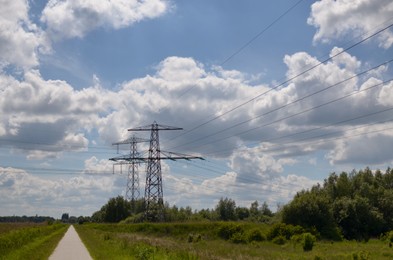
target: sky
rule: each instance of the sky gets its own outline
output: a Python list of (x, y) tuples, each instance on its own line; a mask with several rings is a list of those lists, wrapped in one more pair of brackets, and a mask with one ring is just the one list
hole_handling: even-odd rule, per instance
[[(73, 0), (0, 0), (0, 153), (0, 216), (39, 215), (60, 218), (63, 212), (75, 216), (88, 216), (101, 208), (110, 198), (125, 195), (128, 169), (115, 166), (107, 159), (129, 153), (129, 147), (122, 145), (118, 151), (112, 144), (129, 138), (134, 134), (126, 129), (158, 123), (184, 129), (175, 131), (159, 131), (161, 150), (200, 156), (206, 160), (176, 161), (162, 161), (163, 195), (170, 206), (190, 206), (194, 209), (214, 208), (220, 198), (232, 198), (238, 206), (249, 207), (253, 201), (266, 202), (273, 210), (289, 202), (297, 192), (323, 182), (331, 173), (369, 168), (385, 170), (392, 165), (393, 127), (393, 68), (393, 2), (389, 0), (319, 0), (236, 1), (124, 0), (81, 1)], [(139, 166), (140, 194), (144, 195), (146, 164)], [(148, 148), (146, 143), (140, 143), (137, 149), (143, 154)], [(138, 138), (149, 138), (149, 132), (135, 132)]]

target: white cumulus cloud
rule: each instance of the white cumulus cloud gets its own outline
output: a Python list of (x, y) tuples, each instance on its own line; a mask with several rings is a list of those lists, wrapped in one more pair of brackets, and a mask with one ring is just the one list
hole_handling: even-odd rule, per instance
[[(314, 41), (319, 41), (328, 42), (333, 39), (337, 39), (349, 34), (351, 35), (358, 36), (364, 33), (370, 33), (379, 28), (382, 28), (391, 23), (391, 15), (393, 11), (393, 2), (389, 0), (336, 0), (321, 0), (312, 4), (310, 17), (308, 19), (308, 24), (312, 25), (318, 29), (314, 37)], [(378, 37), (379, 45), (384, 48), (389, 48), (393, 43), (393, 34), (391, 30), (387, 30)], [(387, 22), (388, 24), (383, 24)]]
[(35, 24), (30, 21), (28, 13), (29, 9), (28, 1), (22, 0), (9, 1), (5, 0), (0, 0), (0, 68), (9, 65), (13, 65), (19, 68), (26, 69), (37, 66), (39, 63), (39, 52), (48, 52), (50, 48), (45, 33)]
[(88, 32), (100, 27), (105, 27), (117, 29), (127, 27), (142, 20), (155, 18), (164, 14), (169, 8), (168, 2), (163, 0), (147, 0), (143, 1), (131, 0), (109, 0), (97, 1), (91, 0), (87, 1), (69, 0), (50, 0), (42, 12), (41, 21), (47, 25), (47, 31), (56, 37), (61, 38), (83, 37)]

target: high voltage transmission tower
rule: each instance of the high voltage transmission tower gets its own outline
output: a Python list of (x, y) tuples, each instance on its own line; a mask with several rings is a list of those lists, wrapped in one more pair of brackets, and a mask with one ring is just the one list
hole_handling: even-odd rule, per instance
[[(197, 159), (204, 159), (201, 157), (171, 152), (168, 152), (160, 150), (159, 135), (159, 131), (166, 130), (182, 130), (182, 128), (160, 125), (155, 122), (153, 124), (145, 126), (128, 129), (128, 131), (150, 131), (150, 135), (148, 157), (139, 156), (137, 152), (133, 153), (134, 146), (131, 145), (131, 149), (130, 156), (122, 156), (109, 159), (117, 162), (120, 164), (127, 164), (135, 165), (141, 162), (147, 162), (145, 193), (144, 201), (145, 199), (145, 219), (156, 221), (161, 221), (164, 219), (163, 208), (164, 210), (163, 197), (162, 177), (161, 166), (161, 160), (167, 159), (172, 160), (177, 160), (182, 159), (186, 160)], [(122, 144), (123, 142), (118, 143)], [(136, 145), (135, 150), (136, 152)]]
[[(114, 143), (111, 145), (116, 145), (119, 152), (119, 146), (129, 144), (130, 146), (130, 151), (129, 155), (124, 155), (119, 157), (111, 158), (109, 159), (116, 162), (113, 166), (120, 165), (122, 173), (122, 165), (128, 165), (128, 172), (127, 179), (126, 194), (125, 199), (131, 202), (132, 210), (136, 209), (135, 208), (135, 203), (139, 198), (140, 194), (139, 187), (139, 175), (137, 170), (140, 163), (144, 161), (140, 157), (140, 155), (137, 150), (137, 143), (145, 142), (149, 142), (149, 140), (144, 139), (133, 136), (126, 140)], [(113, 172), (115, 171), (113, 167)]]

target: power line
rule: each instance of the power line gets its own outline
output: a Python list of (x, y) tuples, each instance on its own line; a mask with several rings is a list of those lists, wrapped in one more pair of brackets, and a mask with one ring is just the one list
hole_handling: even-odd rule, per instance
[(192, 144), (208, 138), (222, 133), (242, 125), (250, 122), (254, 120), (265, 116), (299, 102), (328, 90), (334, 87), (336, 87), (346, 82), (377, 69), (390, 63), (393, 61), (393, 59), (391, 59), (371, 68), (363, 71), (355, 75), (321, 89), (311, 93), (306, 94), (306, 95), (295, 100), (273, 109), (266, 112), (257, 116), (251, 118), (235, 124), (213, 133), (206, 136), (204, 136), (192, 141), (172, 147), (171, 149), (176, 148), (183, 146)]
[[(338, 137), (334, 137), (329, 139), (319, 140), (316, 141), (317, 143), (326, 142), (332, 139), (336, 140), (352, 138), (364, 135), (378, 133), (386, 131), (392, 131), (393, 127), (389, 127), (389, 128), (380, 129), (376, 130), (368, 131), (356, 134), (349, 134), (344, 136)], [(43, 168), (23, 167), (19, 167), (17, 168), (13, 168), (13, 170), (45, 170), (49, 171), (54, 170), (64, 172), (71, 172), (80, 173), (84, 171), (84, 170), (71, 169), (63, 168), (55, 168), (49, 169)], [(251, 182), (255, 182), (256, 179), (252, 178), (252, 179), (248, 178), (240, 177), (240, 179)], [(208, 171), (213, 172), (220, 174), (220, 172), (218, 171), (214, 171), (210, 169), (204, 167), (200, 167), (193, 165), (194, 166), (198, 168), (203, 168)], [(390, 120), (381, 122), (373, 123), (374, 124), (386, 123), (387, 122), (393, 121), (393, 119)], [(8, 172), (12, 171), (11, 169), (7, 168), (3, 168), (2, 171)], [(231, 185), (233, 184), (229, 185), (238, 189), (238, 185)], [(373, 124), (366, 125), (360, 126), (363, 128)], [(360, 127), (357, 127), (352, 129), (348, 129), (348, 130), (359, 129)], [(102, 173), (106, 173), (106, 171), (96, 171)], [(220, 182), (219, 180), (215, 179), (213, 180), (216, 182)], [(282, 187), (279, 189), (283, 190), (287, 190)], [(327, 134), (319, 136), (319, 137), (326, 136)], [(204, 186), (204, 188), (209, 188), (208, 186)], [(212, 190), (217, 192), (216, 188)], [(258, 184), (258, 182), (255, 183)], [(224, 173), (226, 172), (221, 172)], [(237, 175), (236, 178), (238, 177)]]
[(244, 131), (218, 139), (214, 140), (215, 141), (210, 141), (207, 143), (196, 146), (192, 146), (195, 148), (204, 146), (219, 142), (233, 137), (243, 135), (252, 131), (263, 128), (264, 127), (269, 126), (282, 121), (301, 115), (314, 110), (330, 104), (334, 103), (352, 96), (355, 95), (359, 94), (363, 92), (368, 91), (374, 88), (382, 86), (387, 83), (393, 81), (393, 77), (392, 79), (387, 80), (378, 84), (373, 85), (367, 88), (362, 89), (358, 91), (354, 92), (348, 94), (321, 104), (304, 110), (284, 117), (275, 120), (271, 122), (266, 123), (260, 126), (248, 129)]
[[(248, 41), (239, 48), (225, 59), (223, 62), (221, 62), (219, 66), (223, 66), (224, 65), (234, 57), (237, 55), (250, 45), (256, 40), (260, 37), (268, 30), (280, 20), (295, 8), (304, 0), (299, 0), (293, 5), (285, 11), (260, 31)], [(192, 86), (183, 91), (178, 97), (179, 98), (183, 97), (185, 95), (195, 88), (195, 85), (192, 85)], [(168, 105), (161, 109), (160, 110), (164, 109), (168, 107)]]
[(222, 117), (223, 116), (228, 114), (254, 101), (264, 95), (288, 83), (312, 70), (342, 54), (355, 47), (370, 39), (383, 32), (387, 30), (393, 26), (393, 24), (391, 24), (374, 33), (344, 49), (343, 49), (335, 54), (324, 60), (297, 74), (268, 90), (263, 92), (252, 98), (220, 114), (213, 117), (205, 122), (198, 125), (171, 139), (172, 140), (187, 134), (196, 130)]
[(244, 44), (232, 54), (221, 63), (220, 66), (222, 66), (232, 59), (233, 57), (237, 55), (250, 45), (252, 43), (256, 40), (269, 29), (280, 20), (290, 12), (302, 2), (304, 0), (299, 0), (293, 5), (278, 17), (257, 34)]
[[(393, 127), (389, 127), (387, 128), (381, 129), (364, 132), (356, 134), (350, 134), (338, 137), (333, 137), (326, 140), (317, 140), (311, 143), (317, 143), (326, 142), (332, 139), (337, 140), (352, 138), (360, 136), (378, 133), (392, 130), (393, 128)], [(377, 122), (364, 125), (355, 127), (352, 128), (347, 130), (348, 131), (358, 130), (359, 129), (376, 125), (384, 124), (393, 122), (393, 118), (390, 118), (392, 119)], [(307, 141), (310, 139), (320, 138), (340, 133), (342, 132), (337, 131), (335, 132), (323, 134), (309, 138), (305, 138), (301, 139), (291, 142), (289, 142), (283, 145), (284, 146), (287, 144), (302, 141)], [(277, 146), (280, 144), (276, 144), (272, 146)]]
[[(307, 130), (282, 136), (274, 138), (269, 139), (261, 140), (257, 143), (264, 142), (271, 142), (271, 141), (285, 138), (310, 132), (314, 131), (319, 130), (333, 126), (361, 119), (378, 114), (387, 112), (393, 110), (393, 107), (390, 107), (390, 108), (364, 115), (349, 119), (340, 121), (326, 126), (314, 128)], [(317, 136), (310, 137), (306, 137), (288, 142), (284, 143), (286, 144), (280, 143), (276, 143), (271, 145), (270, 147), (278, 146), (278, 147), (287, 145), (287, 144), (300, 142), (301, 141), (307, 141), (307, 140), (316, 138), (320, 138), (327, 135), (331, 135), (333, 133), (327, 133), (329, 134), (324, 134)], [(389, 119), (389, 120), (380, 121), (367, 124), (347, 129), (346, 130), (346, 131), (350, 131), (365, 127), (369, 127), (369, 126), (387, 123), (392, 121), (393, 119)], [(213, 154), (217, 154), (217, 152), (227, 152), (227, 150), (223, 150), (219, 151), (216, 151), (208, 153), (206, 153), (206, 155)], [(334, 132), (334, 134), (341, 133), (340, 131), (336, 131), (338, 132)], [(279, 151), (280, 148), (275, 149)], [(388, 130), (390, 129), (389, 127)], [(344, 136), (347, 137), (349, 136)]]

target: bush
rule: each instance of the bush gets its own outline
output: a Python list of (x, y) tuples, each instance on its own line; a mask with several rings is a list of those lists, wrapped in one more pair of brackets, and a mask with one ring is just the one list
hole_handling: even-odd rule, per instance
[(286, 238), (283, 236), (281, 235), (276, 237), (271, 241), (274, 243), (280, 245), (284, 245), (286, 242)]
[(255, 229), (251, 230), (248, 234), (248, 240), (249, 242), (256, 241), (260, 242), (266, 240), (266, 238), (262, 232), (258, 229)]
[(136, 249), (136, 259), (144, 260), (151, 259), (154, 257), (155, 250), (154, 249), (154, 248), (148, 245), (138, 245)]
[(301, 227), (299, 226), (295, 226), (288, 224), (288, 225), (284, 223), (278, 223), (274, 225), (273, 225), (271, 229), (270, 228), (267, 234), (267, 239), (270, 240), (270, 241), (279, 236), (283, 236), (286, 240), (289, 240), (293, 235), (300, 234), (304, 233), (305, 230)]
[(247, 243), (247, 240), (244, 234), (239, 232), (235, 233), (231, 236), (230, 241), (237, 244), (243, 243)]
[(388, 242), (393, 243), (393, 231), (390, 231), (387, 235)]
[(311, 251), (313, 248), (314, 244), (316, 240), (315, 236), (314, 236), (310, 233), (304, 233), (303, 235), (303, 239), (302, 244), (304, 252), (305, 251)]
[(190, 243), (194, 242), (198, 242), (202, 240), (202, 235), (200, 234), (189, 234), (188, 237), (188, 242)]
[(143, 223), (145, 219), (144, 213), (139, 213), (128, 217), (124, 220), (121, 221), (120, 224), (128, 224), (139, 223)]
[(219, 237), (224, 239), (227, 240), (231, 239), (234, 234), (238, 233), (243, 234), (244, 232), (243, 228), (241, 226), (233, 224), (228, 224), (220, 227), (218, 233)]
[(291, 240), (291, 241), (294, 245), (295, 246), (297, 244), (301, 244), (303, 240), (303, 234), (300, 235), (296, 234), (298, 235), (293, 235), (290, 240)]
[(353, 253), (352, 255), (352, 259), (355, 260), (365, 260), (369, 259), (369, 254), (371, 253), (364, 251), (362, 251), (358, 253)]

